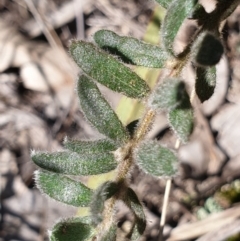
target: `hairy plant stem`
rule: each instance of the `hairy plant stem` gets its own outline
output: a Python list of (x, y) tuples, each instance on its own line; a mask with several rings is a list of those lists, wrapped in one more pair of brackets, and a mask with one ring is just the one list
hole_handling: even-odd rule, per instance
[[(150, 129), (156, 115), (156, 111), (149, 108), (147, 108), (136, 130), (132, 139), (124, 146), (120, 150), (119, 155), (120, 155), (119, 159), (119, 163), (116, 177), (114, 181), (117, 183), (121, 183), (119, 190), (117, 195), (108, 200), (105, 204), (105, 208), (103, 214), (103, 222), (98, 226), (98, 230), (102, 233), (108, 230), (113, 222), (114, 210), (115, 204), (117, 200), (124, 200), (127, 185), (126, 184), (126, 178), (130, 171), (132, 166), (134, 165), (133, 152), (140, 142), (143, 140)], [(183, 58), (177, 59), (168, 77), (178, 77), (181, 73), (184, 67), (189, 59), (189, 54), (186, 54)]]

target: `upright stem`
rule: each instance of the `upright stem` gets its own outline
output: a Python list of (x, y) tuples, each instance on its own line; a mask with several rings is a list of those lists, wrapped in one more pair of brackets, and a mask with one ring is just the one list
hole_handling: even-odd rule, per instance
[(147, 110), (140, 123), (135, 133), (133, 140), (134, 140), (134, 144), (136, 144), (143, 139), (148, 132), (151, 126), (154, 119), (156, 112), (150, 109), (148, 110)]

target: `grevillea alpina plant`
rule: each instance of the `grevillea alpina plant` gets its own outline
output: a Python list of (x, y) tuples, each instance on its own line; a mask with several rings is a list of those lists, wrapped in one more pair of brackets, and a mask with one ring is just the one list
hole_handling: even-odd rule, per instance
[[(52, 153), (36, 152), (32, 153), (32, 161), (41, 168), (35, 174), (37, 186), (43, 193), (60, 202), (78, 207), (90, 207), (91, 213), (88, 217), (75, 217), (58, 222), (50, 232), (50, 241), (83, 241), (91, 240), (112, 241), (117, 240), (117, 225), (114, 215), (114, 208), (119, 200), (125, 203), (136, 219), (128, 235), (128, 240), (138, 240), (143, 234), (146, 227), (146, 220), (143, 205), (134, 191), (129, 185), (129, 178), (135, 165), (139, 166), (143, 172), (156, 177), (173, 177), (178, 170), (178, 161), (175, 151), (154, 141), (144, 139), (151, 128), (156, 113), (163, 112), (168, 116), (169, 125), (182, 143), (186, 143), (193, 129), (194, 119), (194, 113), (184, 81), (181, 77), (182, 68), (190, 61), (194, 67), (196, 74), (194, 95), (202, 102), (207, 100), (213, 95), (216, 83), (216, 70), (215, 66), (219, 61), (224, 51), (219, 30), (220, 25), (237, 7), (239, 0), (216, 0), (216, 8), (209, 14), (197, 0), (155, 0), (167, 10), (161, 31), (161, 47), (148, 44), (131, 37), (122, 37), (111, 31), (101, 30), (95, 33), (94, 38), (95, 44), (83, 41), (72, 40), (70, 47), (70, 54), (82, 71), (77, 84), (77, 91), (81, 107), (85, 117), (105, 138), (90, 141), (82, 140), (64, 140), (65, 151)], [(133, 134), (128, 132), (99, 90), (96, 82), (101, 84), (128, 97), (140, 100), (145, 104), (146, 109)], [(154, 68), (169, 68), (169, 74), (158, 82), (152, 91), (144, 80), (123, 63)], [(173, 47), (174, 41), (183, 21), (188, 18), (197, 21), (198, 28), (183, 51), (177, 54)], [(102, 184), (95, 190), (91, 189), (80, 182), (76, 176), (87, 176), (103, 174), (113, 170), (117, 173), (114, 178)]]

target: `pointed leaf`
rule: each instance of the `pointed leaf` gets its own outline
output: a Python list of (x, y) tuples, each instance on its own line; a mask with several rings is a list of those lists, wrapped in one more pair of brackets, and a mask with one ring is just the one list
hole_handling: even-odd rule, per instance
[(171, 127), (178, 137), (183, 143), (186, 143), (188, 141), (189, 137), (193, 130), (194, 121), (194, 117), (193, 110), (189, 103), (188, 108), (186, 105), (185, 107), (183, 106), (177, 107), (177, 108), (170, 111), (168, 116), (169, 122), (169, 123)]
[(106, 139), (103, 139), (92, 141), (72, 140), (66, 139), (64, 141), (64, 146), (71, 151), (78, 153), (80, 155), (84, 155), (99, 154), (108, 152), (112, 152), (116, 150), (117, 148), (116, 144), (110, 140)]
[(176, 36), (184, 20), (191, 15), (192, 11), (194, 11), (195, 5), (197, 4), (197, 0), (173, 0), (169, 7), (163, 23), (162, 30), (163, 44), (165, 48), (170, 54), (175, 55), (173, 51), (173, 43)]
[[(127, 199), (127, 204), (133, 212), (135, 216), (135, 222), (137, 227), (137, 231), (139, 232), (134, 232), (134, 233), (135, 238), (138, 238), (143, 234), (146, 227), (146, 218), (144, 212), (143, 207), (136, 194), (131, 188), (128, 188), (127, 192), (127, 196), (128, 200)], [(135, 234), (139, 233), (139, 237), (135, 237), (138, 236)]]
[(104, 209), (104, 205), (105, 201), (115, 195), (119, 189), (119, 185), (116, 184), (118, 183), (108, 181), (104, 183), (94, 192), (94, 193), (90, 207), (92, 216), (93, 224), (95, 225), (99, 224), (102, 220), (102, 213)]
[(50, 240), (53, 241), (87, 241), (91, 239), (94, 236), (95, 232), (94, 228), (89, 225), (89, 221), (85, 219), (76, 217), (75, 218), (71, 218), (64, 220), (61, 221), (54, 226), (52, 231), (50, 233)]
[(209, 99), (214, 93), (214, 92), (216, 85), (216, 69), (214, 65), (213, 67), (209, 67), (205, 68), (197, 67), (196, 72), (196, 78), (195, 89), (196, 93), (199, 98), (201, 102), (203, 102)]
[(114, 224), (112, 224), (112, 225), (107, 232), (104, 233), (102, 237), (101, 237), (99, 241), (116, 241), (117, 235), (117, 226)]
[(159, 5), (166, 9), (168, 9), (169, 5), (171, 4), (172, 0), (154, 0), (159, 4), (161, 4)]
[(115, 169), (117, 166), (117, 162), (116, 162), (112, 153), (106, 153), (99, 155), (79, 155), (76, 153), (66, 152), (62, 152), (48, 153), (41, 152), (32, 154), (32, 159), (36, 165), (46, 170), (57, 173), (71, 175), (95, 175), (108, 172)]
[(101, 133), (105, 135), (111, 139), (122, 143), (126, 141), (129, 137), (127, 132), (118, 118), (116, 114), (112, 109), (108, 103), (103, 97), (96, 84), (85, 76), (80, 76), (78, 83), (78, 93), (80, 100), (80, 104), (84, 114), (88, 121)]
[(145, 172), (158, 177), (167, 176), (172, 176), (176, 174), (178, 167), (178, 162), (175, 152), (167, 148), (162, 146), (156, 141), (152, 141), (148, 140), (148, 141), (141, 143), (135, 153), (135, 156), (138, 164), (141, 169), (145, 171)]
[(200, 34), (194, 44), (192, 48), (192, 57), (195, 63), (201, 66), (211, 66), (216, 65), (219, 61), (224, 51), (223, 45), (219, 39), (211, 33), (206, 31)]
[(88, 188), (81, 183), (73, 180), (67, 177), (57, 174), (44, 171), (40, 170), (42, 171), (37, 171), (35, 172), (35, 176), (36, 184), (40, 191), (45, 194), (54, 199), (60, 202), (79, 207), (89, 206), (93, 193), (92, 190)]
[(187, 94), (184, 82), (176, 78), (168, 78), (170, 79), (166, 79), (156, 87), (150, 96), (148, 102), (150, 107), (157, 110), (163, 110), (168, 111), (177, 107), (187, 98), (188, 98), (188, 94)]
[(142, 66), (153, 68), (162, 68), (167, 60), (167, 56), (164, 50), (157, 46), (145, 43), (134, 38), (130, 37), (122, 37), (111, 31), (107, 30), (100, 30), (94, 34), (94, 39), (98, 45), (100, 47), (109, 51), (114, 54), (119, 55), (123, 61), (137, 65)]
[(119, 92), (131, 98), (135, 98), (140, 99), (146, 97), (150, 91), (150, 90), (146, 83), (136, 74), (113, 57), (109, 55), (105, 52), (96, 48), (93, 44), (82, 41), (72, 41), (70, 48), (70, 52), (73, 58), (78, 65), (87, 76), (93, 79), (106, 86), (114, 91)]

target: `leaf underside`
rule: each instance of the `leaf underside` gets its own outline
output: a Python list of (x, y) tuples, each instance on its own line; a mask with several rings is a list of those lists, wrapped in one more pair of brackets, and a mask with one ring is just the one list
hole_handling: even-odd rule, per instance
[(95, 41), (98, 45), (100, 47), (107, 50), (113, 54), (117, 55), (124, 61), (128, 63), (151, 68), (162, 68), (167, 60), (167, 56), (164, 50), (157, 46), (145, 43), (137, 39), (130, 37), (122, 37), (111, 31), (107, 30), (101, 30), (96, 32), (94, 36)]
[(94, 193), (90, 206), (93, 224), (96, 225), (102, 221), (102, 213), (104, 209), (104, 205), (105, 201), (112, 197), (118, 190), (118, 185), (114, 182), (106, 181), (108, 182), (103, 183)]
[(133, 230), (133, 235), (131, 240), (138, 240), (143, 233), (144, 233), (146, 226), (146, 218), (144, 212), (143, 207), (136, 194), (131, 188), (128, 188), (127, 192), (127, 196), (128, 200), (127, 199), (127, 204), (131, 209), (133, 212), (135, 216), (135, 222), (136, 230)]

